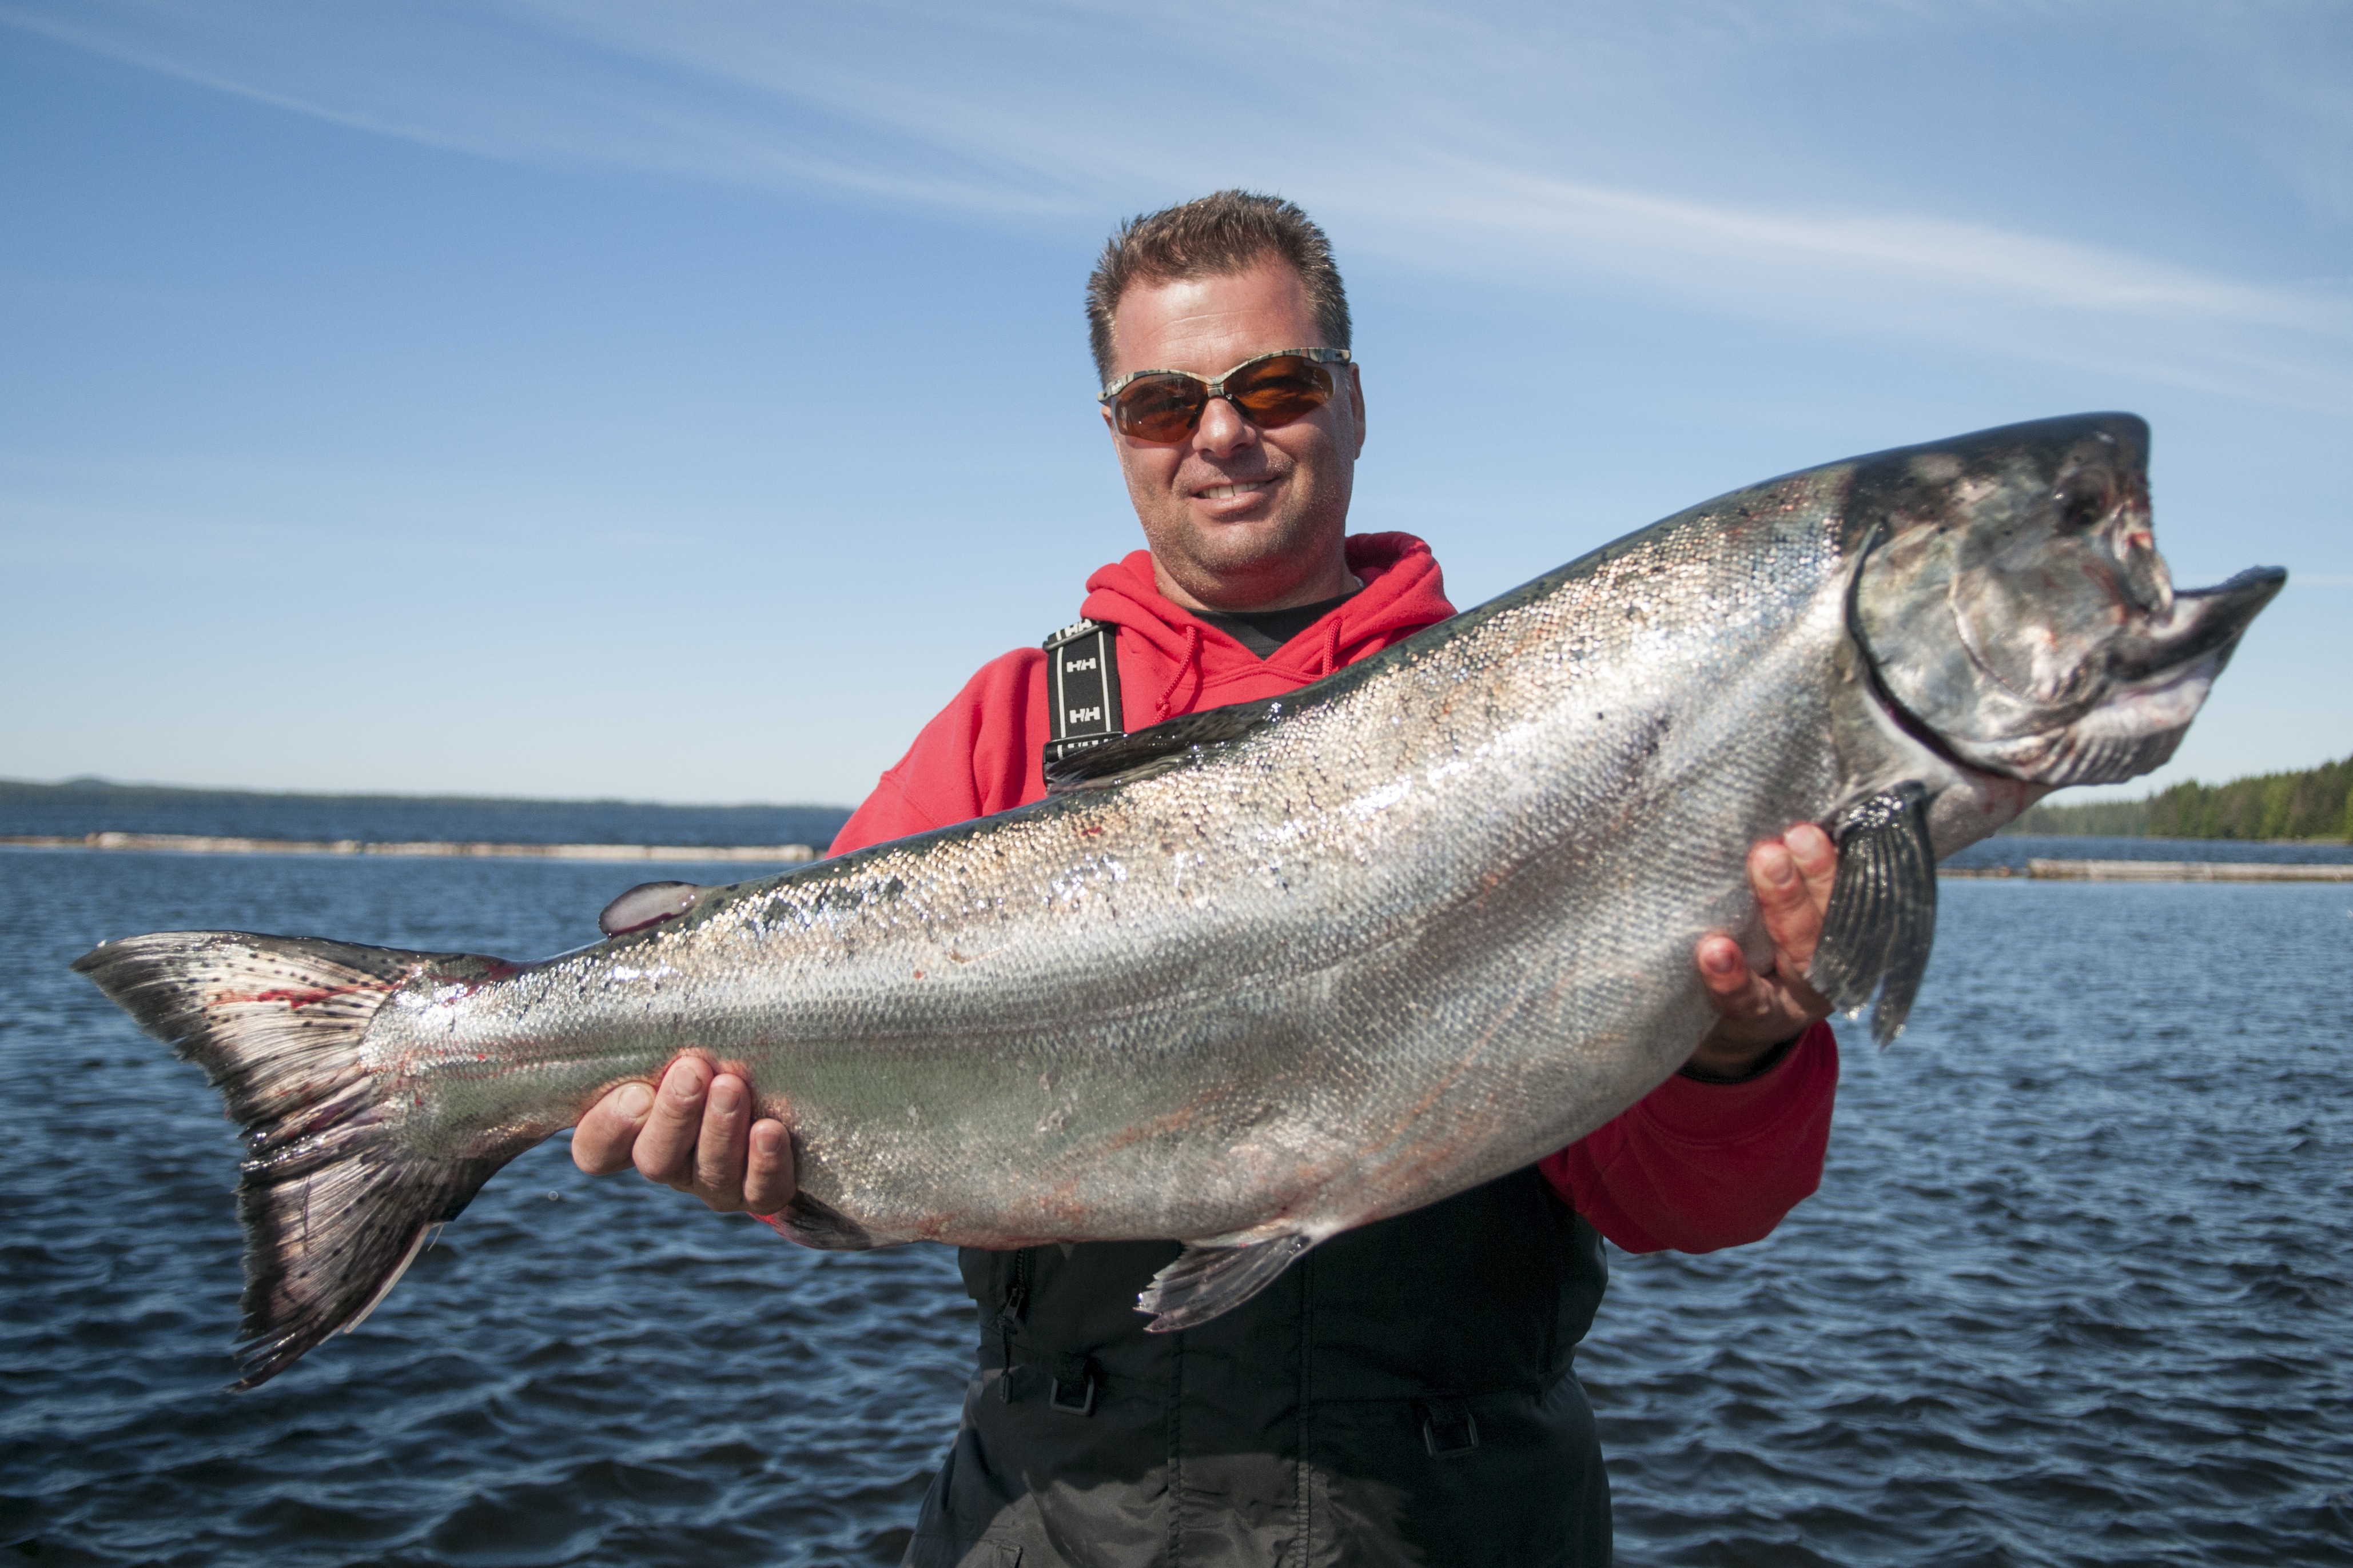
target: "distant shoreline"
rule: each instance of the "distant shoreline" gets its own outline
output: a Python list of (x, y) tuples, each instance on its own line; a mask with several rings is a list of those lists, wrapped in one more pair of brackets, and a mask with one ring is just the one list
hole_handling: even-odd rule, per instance
[[(80, 821), (18, 820), (17, 826), (96, 828), (113, 818), (149, 816), (148, 829), (168, 826), (153, 816), (210, 805), (237, 808), (236, 818), (218, 821), (223, 828), (272, 828), (269, 808), (282, 805), (296, 814), (295, 828), (389, 826), (391, 822), (325, 824), (316, 813), (387, 808), (399, 816), (455, 807), (491, 817), (532, 816), (581, 820), (592, 815), (622, 813), (640, 818), (639, 831), (659, 834), (668, 820), (703, 819), (687, 830), (695, 837), (718, 837), (729, 822), (744, 832), (813, 830), (759, 819), (789, 813), (830, 820), (825, 839), (851, 814), (848, 806), (805, 804), (685, 805), (627, 800), (619, 796), (571, 798), (451, 795), (329, 794), (129, 784), (84, 776), (53, 784), (0, 778), (0, 811), (30, 807), (39, 816), (77, 815)], [(2038, 805), (1999, 831), (2000, 836), (2176, 838), (2185, 841), (2330, 845), (2353, 843), (2353, 758), (2295, 774), (2271, 775), (2211, 786), (2187, 784), (2142, 800)], [(230, 831), (219, 837), (264, 837)], [(507, 842), (485, 837), (462, 842)], [(364, 842), (394, 843), (386, 835)]]
[(2296, 772), (2248, 776), (2213, 785), (2188, 781), (2138, 800), (2037, 804), (2000, 831), (2004, 835), (2170, 838), (2204, 842), (2338, 844), (2353, 841), (2353, 756)]
[(307, 805), (463, 806), (501, 809), (558, 809), (617, 808), (657, 813), (743, 813), (785, 811), (849, 814), (850, 807), (820, 803), (681, 803), (634, 800), (617, 795), (590, 797), (519, 796), (377, 792), (313, 792), (120, 783), (94, 776), (83, 776), (50, 783), (0, 777), (0, 805), (14, 800), (51, 801), (66, 796), (107, 798), (111, 800), (182, 804), (215, 801), (299, 803)]
[(441, 840), (387, 842), (353, 840), (300, 840), (189, 835), (101, 832), (79, 836), (0, 835), (0, 847), (21, 848), (219, 855), (354, 856), (445, 858), (533, 858), (586, 861), (626, 861), (802, 863), (817, 858), (817, 851), (807, 843), (769, 846), (670, 846), (592, 843), (543, 844)]
[[(268, 855), (441, 858), (525, 858), (563, 861), (803, 864), (818, 858), (815, 847), (806, 845), (698, 847), (625, 844), (536, 844), (452, 841), (367, 842), (355, 840), (311, 841), (184, 835), (102, 832), (79, 836), (0, 835), (0, 848), (43, 850), (217, 855)], [(2124, 882), (2353, 882), (2353, 865), (2232, 861), (2098, 860), (2035, 858), (2023, 866), (1942, 867), (1937, 873), (1944, 878)]]
[(788, 864), (814, 858), (834, 840), (851, 814), (847, 807), (751, 805), (687, 806), (622, 802), (376, 795), (326, 796), (183, 789), (83, 781), (49, 785), (0, 781), (0, 841), (26, 850), (127, 849), (170, 853), (532, 859), (582, 861), (702, 860)]

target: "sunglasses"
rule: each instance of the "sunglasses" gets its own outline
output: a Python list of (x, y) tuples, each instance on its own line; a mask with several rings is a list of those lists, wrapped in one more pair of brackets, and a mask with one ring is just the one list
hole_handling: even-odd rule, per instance
[(1251, 423), (1261, 428), (1279, 427), (1302, 418), (1328, 402), (1336, 388), (1334, 374), (1325, 365), (1350, 363), (1348, 350), (1314, 347), (1277, 350), (1248, 359), (1212, 380), (1180, 370), (1146, 370), (1131, 373), (1108, 386), (1098, 400), (1109, 407), (1120, 433), (1146, 442), (1166, 443), (1182, 440), (1193, 432), (1210, 400), (1228, 399)]

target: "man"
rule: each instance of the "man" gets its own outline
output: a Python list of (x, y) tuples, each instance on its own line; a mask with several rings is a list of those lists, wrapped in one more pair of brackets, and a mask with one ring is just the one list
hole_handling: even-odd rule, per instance
[[(981, 1319), (980, 1361), (956, 1442), (921, 1512), (912, 1563), (1599, 1563), (1609, 1559), (1609, 1499), (1590, 1414), (1569, 1364), (1604, 1286), (1600, 1236), (1635, 1250), (1713, 1248), (1761, 1237), (1818, 1182), (1837, 1066), (1821, 1000), (1803, 984), (1836, 859), (1826, 837), (1809, 825), (1754, 850), (1750, 874), (1778, 950), (1772, 969), (1756, 974), (1728, 936), (1706, 938), (1695, 957), (1720, 1016), (1684, 1069), (1616, 1121), (1528, 1171), (1330, 1240), (1235, 1311), (1179, 1334), (1145, 1335), (1134, 1299), (1176, 1243), (1100, 1243), (962, 1255)], [(1428, 547), (1405, 534), (1346, 537), (1344, 528), (1366, 420), (1344, 293), (1322, 232), (1291, 204), (1229, 191), (1134, 221), (1113, 237), (1089, 287), (1105, 422), (1148, 546), (1092, 576), (1082, 614), (1113, 627), (1125, 728), (1295, 689), (1452, 614)], [(1027, 648), (992, 661), (924, 731), (837, 837), (835, 853), (1018, 805), (1044, 795), (1041, 756), (1055, 734), (1044, 652)], [(593, 1173), (636, 1167), (719, 1208), (773, 1214), (792, 1194), (790, 1142), (776, 1121), (750, 1121), (750, 1085), (681, 1059), (656, 1090), (625, 1085), (588, 1114), (575, 1135), (575, 1160)]]

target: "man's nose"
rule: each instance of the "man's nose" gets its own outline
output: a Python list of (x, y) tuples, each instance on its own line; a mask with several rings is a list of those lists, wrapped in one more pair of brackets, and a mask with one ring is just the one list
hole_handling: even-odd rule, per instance
[(1196, 449), (1213, 456), (1222, 457), (1255, 442), (1259, 437), (1256, 427), (1244, 418), (1232, 402), (1223, 397), (1208, 399), (1202, 411), (1195, 439)]

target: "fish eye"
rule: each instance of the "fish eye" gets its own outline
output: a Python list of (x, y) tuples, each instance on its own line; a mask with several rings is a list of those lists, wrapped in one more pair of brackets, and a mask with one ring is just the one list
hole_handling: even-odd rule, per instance
[(2085, 475), (2069, 480), (2054, 498), (2062, 527), (2072, 530), (2087, 531), (2096, 526), (2113, 508), (2113, 498), (2110, 487), (2096, 477)]

